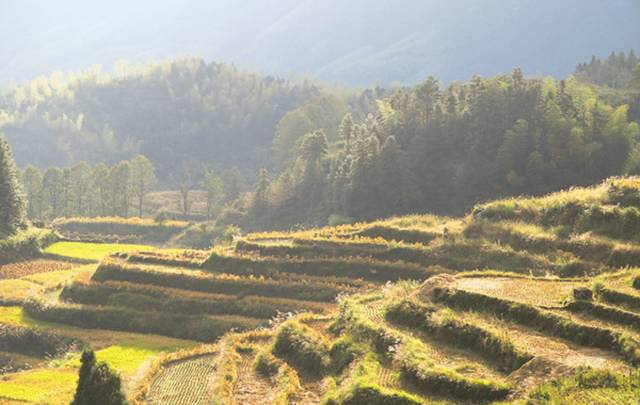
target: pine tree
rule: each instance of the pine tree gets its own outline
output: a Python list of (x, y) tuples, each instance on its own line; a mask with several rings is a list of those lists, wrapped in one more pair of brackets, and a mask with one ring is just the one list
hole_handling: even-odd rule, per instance
[(95, 353), (91, 350), (85, 350), (82, 355), (77, 388), (74, 398), (71, 405), (93, 405), (97, 404), (106, 405), (123, 405), (128, 404), (122, 390), (120, 377), (116, 374), (112, 372), (106, 363), (96, 363)]
[(0, 237), (12, 234), (25, 222), (26, 205), (24, 195), (18, 180), (17, 171), (9, 145), (3, 137), (0, 137)]

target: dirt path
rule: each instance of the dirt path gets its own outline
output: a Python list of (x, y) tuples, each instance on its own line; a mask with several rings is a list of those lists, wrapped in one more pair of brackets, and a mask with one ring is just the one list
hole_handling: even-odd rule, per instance
[(210, 403), (209, 386), (215, 370), (215, 354), (208, 354), (200, 356), (176, 361), (164, 366), (153, 380), (149, 391), (148, 400), (148, 404), (167, 405), (181, 405), (185, 404), (196, 405), (204, 405)]
[(255, 371), (253, 365), (253, 356), (244, 356), (238, 368), (238, 378), (234, 387), (233, 397), (238, 404), (267, 405), (273, 403), (277, 389), (270, 380), (258, 375)]

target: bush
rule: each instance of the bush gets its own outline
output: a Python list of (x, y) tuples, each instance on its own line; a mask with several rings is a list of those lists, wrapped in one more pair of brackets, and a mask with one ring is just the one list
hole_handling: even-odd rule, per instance
[(264, 352), (260, 352), (256, 357), (254, 365), (255, 370), (260, 374), (266, 377), (271, 377), (277, 374), (280, 368), (279, 361), (269, 353)]
[(284, 359), (295, 367), (303, 370), (315, 376), (320, 376), (326, 372), (330, 363), (329, 349), (321, 336), (311, 329), (295, 321), (288, 321), (280, 327), (276, 336), (273, 348), (273, 353), (278, 356)]
[(57, 237), (53, 232), (43, 229), (31, 228), (26, 230), (21, 231), (14, 235), (0, 240), (0, 265), (17, 261), (30, 259), (41, 255), (41, 249), (57, 241)]
[(355, 343), (344, 337), (333, 342), (329, 351), (329, 355), (331, 360), (331, 369), (333, 373), (339, 374), (354, 360), (363, 353), (363, 350), (357, 347)]
[(30, 356), (42, 357), (62, 355), (74, 347), (80, 343), (73, 339), (37, 329), (27, 328), (0, 324), (0, 352), (15, 352)]

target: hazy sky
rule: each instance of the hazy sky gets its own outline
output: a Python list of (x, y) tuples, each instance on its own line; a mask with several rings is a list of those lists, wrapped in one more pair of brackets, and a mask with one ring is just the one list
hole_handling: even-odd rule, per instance
[(522, 66), (527, 73), (563, 76), (572, 71), (576, 63), (588, 59), (591, 54), (605, 55), (612, 50), (627, 50), (631, 47), (640, 48), (640, 0), (412, 0), (186, 0), (70, 1), (0, 0), (0, 83), (16, 80), (21, 81), (57, 70), (81, 70), (95, 64), (102, 64), (109, 70), (119, 58), (134, 62), (177, 56), (200, 56), (209, 61), (231, 62), (264, 73), (312, 75), (328, 81), (361, 84), (415, 81), (428, 74), (434, 74), (446, 81), (468, 78), (473, 73), (489, 75), (510, 70), (513, 66)]

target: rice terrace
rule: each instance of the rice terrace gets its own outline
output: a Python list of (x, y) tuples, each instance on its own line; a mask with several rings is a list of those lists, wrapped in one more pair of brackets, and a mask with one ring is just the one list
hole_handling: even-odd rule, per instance
[(145, 0), (77, 1), (1, 0), (0, 5), (0, 369), (0, 405), (640, 405), (640, 54), (640, 2), (636, 0), (458, 0), (454, 1), (334, 0)]
[(640, 260), (637, 232), (640, 216), (632, 202), (640, 195), (640, 179), (613, 179), (593, 188), (578, 188), (538, 198), (499, 200), (476, 206), (470, 214), (459, 218), (422, 215), (298, 231), (250, 233), (210, 251), (166, 249), (145, 245), (69, 242), (52, 242), (37, 257), (0, 266), (2, 337), (0, 396), (4, 403), (69, 403), (75, 394), (80, 348), (90, 344), (99, 360), (105, 362), (122, 377), (123, 390), (132, 403), (168, 404), (375, 403), (409, 404), (500, 403), (637, 403), (640, 383), (640, 273), (635, 267)]

